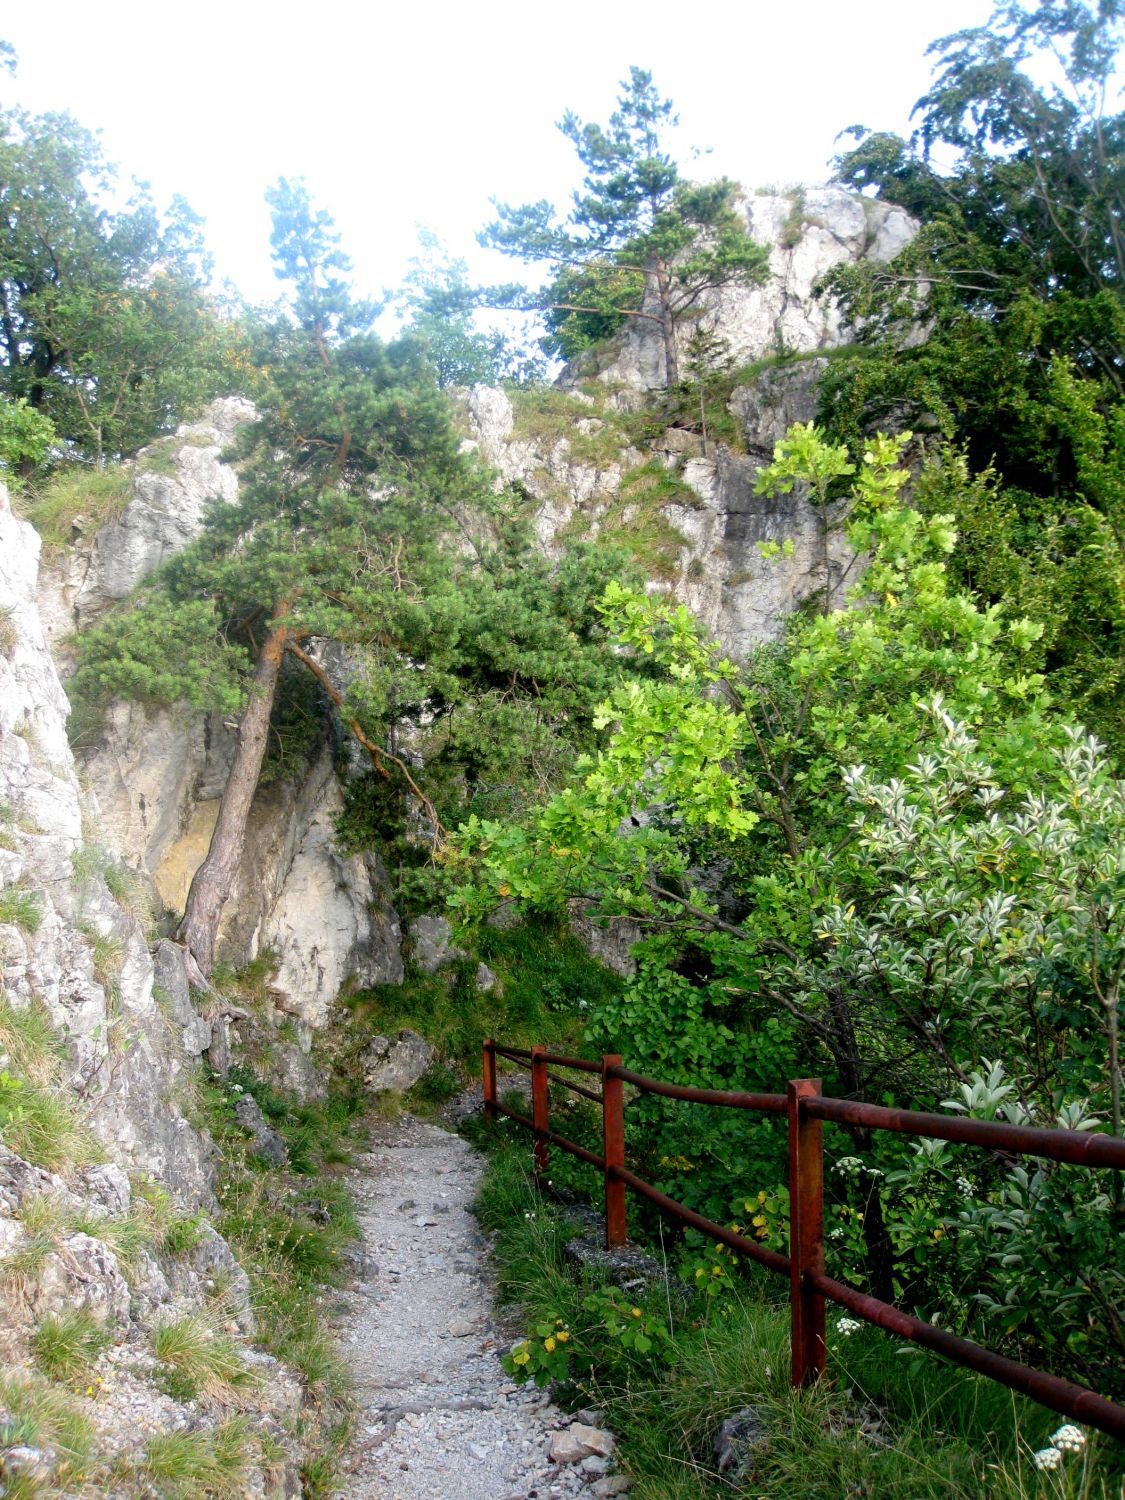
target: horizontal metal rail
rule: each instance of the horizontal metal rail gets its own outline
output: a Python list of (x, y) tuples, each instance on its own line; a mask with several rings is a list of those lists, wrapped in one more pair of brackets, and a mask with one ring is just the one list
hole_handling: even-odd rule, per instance
[(802, 1111), (811, 1118), (988, 1147), (996, 1150), (1043, 1157), (1076, 1165), (1125, 1168), (1125, 1139), (1091, 1132), (1025, 1126), (890, 1108), (865, 1103), (815, 1096), (802, 1100)]
[(790, 1258), (750, 1240), (737, 1232), (710, 1220), (672, 1199), (626, 1168), (614, 1167), (609, 1169), (612, 1176), (624, 1182), (665, 1212), (746, 1256), (771, 1269), (788, 1275), (790, 1271)]
[(606, 1170), (604, 1158), (561, 1135), (551, 1130), (547, 1129), (538, 1132), (543, 1138), (602, 1171)]
[(612, 1076), (648, 1092), (666, 1097), (704, 1104), (747, 1109), (763, 1112), (785, 1114), (788, 1105), (784, 1095), (722, 1091), (671, 1084), (615, 1066), (610, 1071)]
[(560, 1086), (584, 1097), (600, 1105), (603, 1101), (602, 1094), (566, 1079), (556, 1075), (550, 1080), (553, 1086)]
[(1125, 1442), (1125, 1409), (1074, 1382), (1025, 1366), (1000, 1354), (905, 1313), (884, 1302), (825, 1275), (806, 1272), (805, 1281), (818, 1292), (867, 1321), (908, 1340), (928, 1348), (1009, 1387), (1058, 1412), (1069, 1415)]
[(547, 1065), (558, 1067), (565, 1067), (576, 1070), (601, 1075), (602, 1071), (602, 1064), (591, 1060), (555, 1054), (546, 1051), (543, 1060)]
[(492, 1107), (529, 1130), (534, 1131), (534, 1123), (530, 1118), (506, 1106), (500, 1100), (494, 1100)]
[[(632, 1189), (667, 1214), (750, 1259), (790, 1278), (794, 1385), (806, 1384), (819, 1378), (825, 1366), (824, 1303), (826, 1298), (871, 1324), (931, 1350), (1049, 1407), (1125, 1442), (1125, 1408), (1076, 1383), (1023, 1364), (917, 1318), (825, 1274), (823, 1219), (824, 1177), (821, 1122), (860, 1126), (972, 1145), (1003, 1153), (1040, 1157), (1088, 1168), (1125, 1169), (1125, 1140), (1105, 1134), (1025, 1126), (904, 1110), (823, 1096), (819, 1080), (793, 1080), (784, 1095), (701, 1089), (669, 1083), (627, 1070), (615, 1054), (597, 1062), (548, 1053), (544, 1046), (526, 1050), (500, 1047), (490, 1039), (484, 1043), (484, 1091), (486, 1116), (502, 1113), (534, 1134), (537, 1171), (545, 1169), (550, 1142), (603, 1172), (607, 1246), (626, 1244), (625, 1187)], [(626, 1167), (622, 1083), (672, 1099), (788, 1116), (791, 1255), (785, 1256), (678, 1203)], [(604, 1154), (600, 1155), (549, 1129), (549, 1081), (557, 1082), (602, 1106)], [(531, 1071), (534, 1120), (507, 1107), (497, 1099), (496, 1056), (507, 1057)], [(602, 1095), (548, 1073), (549, 1064), (602, 1075)]]

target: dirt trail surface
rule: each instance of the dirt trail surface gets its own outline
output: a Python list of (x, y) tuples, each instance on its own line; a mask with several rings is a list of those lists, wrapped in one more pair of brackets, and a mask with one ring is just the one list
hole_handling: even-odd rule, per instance
[(360, 1408), (355, 1437), (338, 1493), (342, 1500), (530, 1500), (534, 1497), (595, 1497), (623, 1492), (626, 1480), (610, 1473), (613, 1461), (588, 1450), (569, 1463), (551, 1461), (550, 1451), (574, 1446), (570, 1431), (575, 1421), (533, 1388), (515, 1388), (498, 1361), (510, 1341), (496, 1326), (486, 1242), (469, 1210), (483, 1169), (483, 1159), (466, 1141), (432, 1125), (404, 1116), (375, 1126), (368, 1153), (357, 1160), (354, 1188), (365, 1243), (358, 1285), (345, 1295), (336, 1319), (342, 1350), (353, 1366)]

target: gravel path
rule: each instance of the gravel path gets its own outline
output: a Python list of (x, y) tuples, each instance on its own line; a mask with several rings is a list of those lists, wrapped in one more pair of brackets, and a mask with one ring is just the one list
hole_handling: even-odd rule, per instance
[(338, 1330), (343, 1350), (354, 1370), (361, 1409), (340, 1500), (530, 1500), (534, 1497), (594, 1497), (618, 1492), (624, 1478), (602, 1478), (608, 1461), (591, 1456), (564, 1466), (548, 1459), (552, 1434), (565, 1431), (574, 1421), (533, 1388), (515, 1388), (498, 1362), (508, 1342), (495, 1323), (486, 1241), (469, 1211), (483, 1168), (483, 1158), (462, 1138), (408, 1116), (375, 1126), (368, 1154), (358, 1160), (354, 1187), (364, 1239), (364, 1270), (339, 1309)]

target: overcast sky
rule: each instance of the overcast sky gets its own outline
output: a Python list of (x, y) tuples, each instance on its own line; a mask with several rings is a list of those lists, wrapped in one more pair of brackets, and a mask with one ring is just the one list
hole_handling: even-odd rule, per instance
[(316, 201), (336, 218), (363, 294), (398, 284), (416, 247), (416, 224), (427, 224), (483, 278), (508, 274), (475, 249), (474, 233), (490, 215), (489, 200), (565, 199), (578, 180), (573, 150), (553, 126), (568, 107), (585, 119), (606, 120), (630, 64), (646, 67), (680, 111), (682, 145), (713, 148), (699, 175), (729, 174), (752, 188), (774, 183), (823, 181), (837, 131), (853, 123), (907, 131), (909, 110), (928, 82), (925, 46), (938, 35), (987, 20), (992, 0), (947, 0), (939, 7), (908, 0), (738, 0), (727, 8), (661, 0), (476, 1), (400, 0), (397, 5), (197, 0), (172, 7), (132, 0), (59, 0), (9, 10), (0, 27), (20, 55), (18, 75), (0, 84), (3, 97), (39, 112), (64, 109), (102, 133), (107, 152), (127, 173), (150, 182), (159, 201), (180, 192), (203, 217), (218, 271), (254, 299), (274, 297), (263, 190), (280, 175), (304, 176)]

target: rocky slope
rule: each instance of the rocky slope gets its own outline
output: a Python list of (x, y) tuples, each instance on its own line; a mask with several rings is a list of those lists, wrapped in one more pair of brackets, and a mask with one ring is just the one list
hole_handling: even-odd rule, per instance
[[(49, 652), (35, 597), (40, 539), (11, 509), (6, 489), (0, 490), (0, 1136), (0, 1480), (30, 1494), (67, 1492), (81, 1460), (106, 1494), (139, 1494), (159, 1453), (194, 1431), (198, 1449), (225, 1418), (163, 1388), (153, 1335), (163, 1327), (212, 1329), (255, 1388), (242, 1407), (250, 1428), (269, 1436), (271, 1474), (249, 1435), (243, 1469), (246, 1494), (283, 1494), (296, 1478), (295, 1424), (303, 1401), (299, 1384), (280, 1366), (245, 1343), (253, 1327), (247, 1276), (205, 1215), (214, 1207), (214, 1142), (184, 1115), (200, 1053), (213, 1043), (213, 1023), (193, 1006), (179, 950), (166, 943), (150, 954), (143, 890), (101, 841), (66, 739), (66, 699)], [(76, 1406), (44, 1376), (65, 1368)]]

